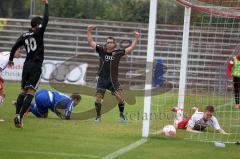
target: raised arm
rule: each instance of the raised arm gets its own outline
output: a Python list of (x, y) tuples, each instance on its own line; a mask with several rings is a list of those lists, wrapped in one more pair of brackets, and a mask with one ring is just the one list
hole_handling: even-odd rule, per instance
[(46, 28), (48, 23), (49, 17), (48, 1), (49, 0), (42, 0), (45, 5), (44, 14), (41, 28), (44, 32)]
[(128, 54), (130, 54), (135, 48), (137, 44), (138, 40), (140, 36), (140, 33), (138, 32), (134, 32), (134, 34), (135, 38), (133, 39), (132, 43), (129, 47), (125, 49), (125, 53)]
[(89, 25), (87, 29), (87, 36), (88, 44), (91, 48), (95, 49), (96, 47), (96, 43), (93, 39), (92, 35), (93, 27), (92, 25)]

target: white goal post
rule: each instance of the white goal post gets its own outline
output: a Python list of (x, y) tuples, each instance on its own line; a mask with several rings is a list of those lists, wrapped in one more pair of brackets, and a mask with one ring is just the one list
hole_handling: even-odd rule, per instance
[(152, 76), (153, 64), (155, 48), (155, 35), (156, 25), (157, 7), (157, 0), (151, 0), (150, 3), (149, 25), (148, 32), (148, 37), (147, 54), (146, 71), (145, 88), (144, 107), (143, 114), (147, 117), (143, 119), (142, 137), (148, 137), (149, 135), (150, 120), (151, 104), (151, 91), (150, 91), (152, 87)]

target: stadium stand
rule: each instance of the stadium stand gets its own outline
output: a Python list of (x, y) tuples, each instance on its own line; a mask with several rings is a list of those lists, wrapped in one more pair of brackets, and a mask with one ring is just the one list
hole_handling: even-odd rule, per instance
[[(141, 34), (141, 38), (137, 47), (130, 57), (123, 58), (120, 64), (119, 78), (122, 83), (127, 85), (142, 84), (144, 83), (145, 77), (140, 75), (138, 72), (144, 72), (145, 70), (147, 51), (147, 41), (148, 25), (143, 23), (136, 23), (94, 20), (72, 19), (68, 19), (51, 17), (45, 36), (45, 57), (49, 60), (66, 60), (76, 55), (75, 61), (84, 62), (88, 63), (88, 68), (86, 78), (86, 82), (94, 82), (96, 75), (99, 60), (92, 49), (88, 47), (86, 37), (86, 29), (89, 24), (96, 26), (94, 38), (96, 42), (103, 44), (107, 36), (114, 36), (117, 40), (120, 47), (121, 40), (131, 40), (133, 31), (139, 31)], [(231, 54), (231, 50), (239, 43), (239, 38), (233, 38), (235, 30), (233, 30), (226, 34), (226, 29), (224, 34), (222, 34), (214, 28), (205, 30), (202, 28), (194, 26), (194, 32), (190, 32), (190, 47), (189, 60), (188, 67), (192, 68), (187, 72), (192, 75), (188, 82), (189, 84), (193, 83), (199, 86), (202, 86), (212, 84), (214, 88), (216, 81), (216, 74), (219, 74), (219, 67), (225, 63)], [(156, 36), (155, 59), (161, 58), (164, 64), (166, 81), (173, 83), (175, 88), (178, 87), (179, 74), (181, 60), (182, 26), (176, 25), (167, 25), (157, 24)], [(15, 19), (3, 19), (7, 21), (7, 25), (0, 30), (0, 49), (5, 51), (10, 49), (18, 36), (29, 28), (29, 20)], [(201, 42), (200, 44), (199, 38), (201, 38)], [(197, 75), (197, 79), (193, 78)], [(129, 78), (129, 76), (134, 77), (135, 78)], [(215, 47), (210, 48), (211, 45)], [(228, 45), (224, 45), (226, 42)]]

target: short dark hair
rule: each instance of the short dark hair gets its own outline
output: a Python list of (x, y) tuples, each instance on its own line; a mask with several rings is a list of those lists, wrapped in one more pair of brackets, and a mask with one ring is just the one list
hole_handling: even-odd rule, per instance
[(37, 16), (38, 17), (33, 17), (31, 20), (31, 27), (33, 28), (37, 26), (38, 25), (42, 24), (43, 19), (41, 17)]
[(214, 107), (210, 105), (208, 106), (207, 107), (206, 105), (205, 112), (208, 111), (213, 113), (214, 111)]
[(116, 48), (117, 46), (117, 44), (115, 38), (111, 36), (109, 36), (106, 40), (106, 44), (104, 45), (106, 49), (107, 41), (108, 39), (113, 40), (113, 42)]
[(77, 93), (72, 93), (71, 98), (72, 99), (81, 100), (81, 96)]
[(107, 41), (109, 39), (114, 41), (112, 42), (116, 42), (115, 38), (111, 36), (110, 36), (105, 40)]

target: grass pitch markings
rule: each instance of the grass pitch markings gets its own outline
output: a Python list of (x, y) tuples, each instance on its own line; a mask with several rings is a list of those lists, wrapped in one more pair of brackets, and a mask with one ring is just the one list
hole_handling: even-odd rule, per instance
[(108, 156), (106, 156), (101, 159), (113, 159), (125, 153), (134, 149), (138, 147), (146, 142), (147, 142), (148, 139), (146, 138), (142, 138), (144, 139), (141, 139), (136, 142), (131, 144), (116, 151), (112, 153), (107, 155)]

